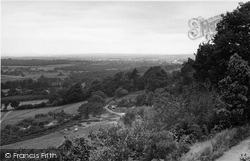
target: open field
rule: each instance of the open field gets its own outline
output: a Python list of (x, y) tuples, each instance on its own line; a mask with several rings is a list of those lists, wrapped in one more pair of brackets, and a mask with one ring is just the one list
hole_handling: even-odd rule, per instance
[(28, 74), (27, 72), (23, 72), (25, 76), (24, 77), (20, 76), (6, 75), (1, 75), (1, 82), (3, 82), (3, 83), (8, 81), (12, 81), (26, 79), (30, 78), (35, 80), (39, 78), (42, 75), (46, 76), (44, 77), (53, 78), (62, 78), (62, 79), (67, 77), (70, 74), (68, 73), (63, 73), (63, 76), (58, 76), (59, 72), (48, 73), (44, 73)]
[[(43, 108), (35, 109), (19, 110), (13, 111), (3, 120), (1, 124), (1, 128), (5, 127), (7, 124), (11, 124), (12, 125), (17, 123), (22, 120), (30, 117), (34, 117), (37, 114), (43, 114), (47, 113), (51, 111), (52, 112), (59, 112), (62, 110), (63, 110), (67, 113), (72, 114), (77, 114), (77, 110), (80, 105), (85, 102), (79, 102), (77, 103), (60, 106), (54, 107)], [(1, 116), (2, 116), (7, 112), (1, 112)]]
[[(58, 64), (56, 65), (38, 66), (2, 66), (2, 69), (4, 72), (9, 71), (13, 71), (17, 69), (24, 68), (31, 68), (29, 69), (33, 72), (35, 72), (35, 74), (31, 74), (25, 71), (22, 73), (26, 76), (22, 77), (23, 76), (6, 75), (1, 75), (1, 82), (12, 81), (24, 79), (30, 78), (33, 79), (38, 79), (42, 74), (46, 77), (51, 78), (56, 78), (54, 77), (61, 78), (65, 78), (70, 74), (62, 71), (52, 72), (46, 72), (49, 71), (56, 69), (54, 68), (67, 67), (72, 66), (76, 64)], [(61, 72), (65, 75), (61, 76), (57, 76), (59, 72)], [(43, 71), (43, 72), (41, 71), (42, 69)]]
[(56, 132), (43, 136), (32, 139), (27, 140), (11, 144), (2, 146), (1, 145), (0, 149), (19, 149), (20, 147), (28, 149), (38, 149), (47, 148), (53, 146), (55, 147), (60, 145), (64, 140), (64, 136), (66, 136), (72, 138), (73, 138), (86, 135), (91, 131), (95, 131), (101, 128), (103, 128), (111, 126), (112, 122), (107, 121), (103, 122), (94, 122), (90, 123), (88, 127), (79, 127), (77, 132), (72, 131), (66, 133), (64, 130), (60, 130)]
[(54, 70), (56, 68), (63, 67), (67, 67), (75, 65), (76, 64), (56, 64), (58, 65), (54, 65), (38, 66), (1, 66), (5, 69), (3, 70), (7, 70), (5, 68), (9, 67), (8, 68), (8, 69), (13, 70), (20, 68), (29, 68), (33, 70), (43, 70), (47, 71), (50, 70)]
[(8, 81), (12, 81), (25, 79), (25, 77), (20, 76), (6, 75), (1, 75), (1, 82), (3, 83)]
[[(101, 117), (103, 118), (103, 121), (97, 122), (91, 122), (87, 123), (85, 122), (81, 122), (81, 127), (77, 124), (73, 126), (72, 125), (66, 128), (70, 130), (64, 131), (66, 130), (62, 129), (57, 131), (43, 136), (32, 139), (26, 140), (19, 142), (2, 146), (1, 145), (0, 149), (19, 149), (19, 148), (36, 149), (47, 148), (52, 146), (56, 147), (60, 145), (63, 141), (64, 140), (64, 136), (66, 136), (70, 138), (76, 138), (74, 137), (84, 136), (88, 135), (90, 131), (94, 132), (101, 128), (105, 128), (116, 125), (119, 120), (121, 116), (116, 113), (112, 111), (111, 110), (111, 114), (108, 109)], [(74, 130), (76, 125), (78, 126), (78, 130)], [(107, 109), (107, 106), (105, 106), (104, 109)]]

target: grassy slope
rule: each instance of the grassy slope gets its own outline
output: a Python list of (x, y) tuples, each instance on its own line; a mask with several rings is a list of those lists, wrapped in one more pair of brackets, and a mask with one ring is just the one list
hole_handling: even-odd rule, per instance
[[(240, 127), (231, 129), (222, 130), (224, 131), (218, 133), (212, 138), (206, 141), (198, 143), (192, 145), (190, 151), (181, 158), (181, 161), (199, 161), (201, 160), (214, 161), (219, 158), (227, 151), (232, 147), (236, 145), (240, 142), (246, 138), (250, 136), (250, 126), (242, 126), (244, 127)], [(240, 157), (236, 158), (239, 159), (239, 158)]]
[(30, 117), (34, 117), (37, 114), (42, 114), (47, 113), (51, 111), (52, 112), (61, 112), (59, 111), (63, 110), (67, 113), (72, 114), (76, 114), (78, 107), (84, 102), (80, 102), (78, 103), (70, 104), (61, 106), (53, 107), (43, 108), (35, 109), (19, 110), (11, 112), (3, 122), (2, 121), (1, 127), (3, 127), (7, 125), (8, 124), (12, 124), (12, 125), (17, 123), (22, 120)]

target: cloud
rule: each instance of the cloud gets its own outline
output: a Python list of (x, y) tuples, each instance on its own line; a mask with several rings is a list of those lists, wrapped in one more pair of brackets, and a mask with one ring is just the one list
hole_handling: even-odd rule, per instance
[(155, 2), (134, 2), (130, 1), (116, 2), (105, 2), (63, 1), (59, 2), (55, 1), (36, 2), (26, 1), (28, 2), (3, 1), (2, 6), (2, 55), (19, 55), (17, 56), (36, 54), (46, 54), (95, 53), (135, 53), (180, 54), (191, 54), (196, 51), (197, 46), (203, 39), (197, 41), (193, 41), (188, 38), (187, 33), (189, 31), (188, 22), (189, 19), (200, 16), (207, 18), (233, 9), (237, 7), (237, 2), (167, 2), (163, 1)]

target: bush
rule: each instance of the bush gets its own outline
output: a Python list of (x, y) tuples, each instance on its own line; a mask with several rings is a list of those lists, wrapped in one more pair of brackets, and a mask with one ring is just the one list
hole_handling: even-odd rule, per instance
[(120, 107), (130, 107), (134, 106), (134, 103), (126, 99), (122, 99), (122, 100), (118, 102), (117, 106)]
[(124, 96), (128, 94), (128, 91), (120, 87), (117, 89), (116, 88), (115, 95), (118, 99), (119, 98)]

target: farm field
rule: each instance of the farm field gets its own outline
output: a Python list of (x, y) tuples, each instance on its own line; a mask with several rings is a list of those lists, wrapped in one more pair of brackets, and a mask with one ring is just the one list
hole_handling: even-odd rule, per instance
[(12, 81), (25, 79), (25, 77), (20, 76), (6, 75), (1, 75), (1, 82), (3, 82), (3, 83), (8, 81)]
[(1, 75), (1, 82), (3, 82), (3, 83), (8, 81), (12, 81), (26, 79), (30, 78), (35, 80), (39, 78), (42, 75), (46, 76), (44, 77), (53, 78), (64, 78), (68, 77), (69, 73), (63, 73), (63, 76), (58, 76), (59, 72), (49, 73), (41, 73), (31, 74), (27, 74), (27, 72), (24, 72), (25, 76), (24, 77), (20, 76), (6, 75)]
[[(102, 122), (91, 122), (88, 127), (79, 127), (77, 132), (72, 131), (66, 133), (64, 130), (60, 130), (56, 132), (43, 136), (32, 139), (27, 140), (11, 144), (2, 146), (1, 145), (0, 149), (17, 149), (21, 148), (32, 149), (39, 149), (51, 147), (51, 146), (56, 147), (60, 145), (64, 140), (64, 136), (66, 136), (70, 138), (73, 138), (86, 135), (91, 131), (95, 131), (101, 128), (105, 128), (110, 126), (115, 122), (113, 121), (106, 121)], [(73, 129), (73, 127), (70, 128)]]
[[(52, 146), (55, 147), (59, 146), (63, 141), (65, 136), (69, 137), (70, 138), (75, 138), (80, 136), (84, 136), (88, 135), (90, 131), (94, 132), (101, 128), (106, 128), (112, 126), (117, 125), (118, 122), (121, 116), (114, 112), (110, 113), (108, 109), (104, 114), (101, 115), (101, 118), (103, 118), (103, 121), (97, 122), (95, 121), (87, 123), (88, 122), (83, 122), (77, 123), (73, 126), (71, 125), (67, 127), (67, 131), (64, 130), (66, 129), (62, 129), (52, 133), (39, 137), (10, 144), (1, 146), (0, 149), (16, 149), (21, 148), (36, 149), (47, 148)], [(76, 126), (77, 124), (78, 130), (74, 130)]]
[[(46, 77), (51, 78), (56, 78), (54, 77), (61, 78), (65, 78), (70, 74), (65, 72), (59, 70), (59, 71), (52, 72), (48, 72), (46, 71), (52, 70), (56, 69), (54, 68), (67, 67), (72, 66), (76, 64), (58, 64), (56, 65), (38, 66), (2, 66), (2, 70), (5, 72), (6, 71), (13, 71), (17, 69), (24, 68), (29, 68), (36, 73), (32, 74), (31, 74), (27, 72), (23, 72), (25, 76), (24, 77), (20, 76), (10, 75), (1, 75), (1, 82), (13, 81), (18, 80), (32, 78), (30, 79), (35, 79), (35, 80), (39, 78), (42, 74)], [(63, 74), (63, 76), (58, 76), (59, 72), (62, 72)], [(43, 72), (39, 71), (41, 70), (45, 71)]]
[(30, 67), (29, 68), (34, 70), (36, 69), (38, 70), (42, 70), (42, 69), (46, 71), (50, 70), (54, 70), (56, 68), (63, 67), (67, 67), (75, 65), (76, 64), (56, 64), (58, 65), (53, 65), (39, 66), (2, 66), (2, 68), (4, 68), (8, 67), (9, 69), (14, 70), (20, 68), (26, 68)]
[[(51, 107), (35, 109), (19, 110), (13, 111), (3, 120), (1, 124), (1, 128), (5, 127), (7, 124), (11, 124), (12, 125), (17, 123), (22, 120), (30, 117), (34, 117), (37, 114), (43, 114), (47, 113), (51, 111), (52, 112), (60, 112), (61, 110), (65, 110), (63, 111), (70, 114), (76, 114), (77, 112), (78, 107), (85, 102), (77, 102), (79, 103), (70, 104), (61, 106)], [(1, 112), (1, 116), (2, 116), (7, 112)]]

